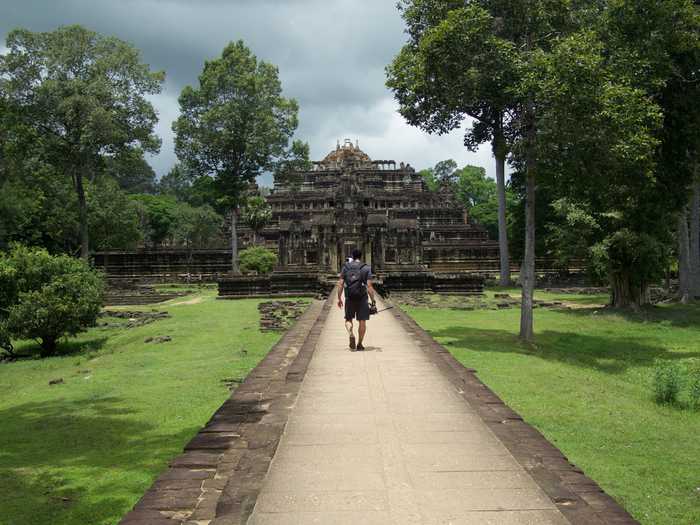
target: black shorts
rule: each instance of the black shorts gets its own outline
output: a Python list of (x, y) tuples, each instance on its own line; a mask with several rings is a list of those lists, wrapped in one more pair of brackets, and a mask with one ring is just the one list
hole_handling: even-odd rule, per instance
[(345, 320), (351, 320), (356, 318), (359, 321), (365, 321), (370, 319), (370, 312), (368, 299), (367, 295), (363, 298), (359, 299), (350, 299), (346, 298), (345, 305)]

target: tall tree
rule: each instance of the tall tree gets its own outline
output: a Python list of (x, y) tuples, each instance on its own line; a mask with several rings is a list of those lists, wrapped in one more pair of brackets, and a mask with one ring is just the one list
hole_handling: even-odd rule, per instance
[(276, 164), (274, 172), (274, 180), (289, 186), (292, 189), (298, 189), (301, 185), (302, 181), (301, 172), (310, 170), (312, 166), (310, 159), (310, 149), (309, 144), (300, 140), (293, 140), (291, 147), (285, 152), (283, 157)]
[(160, 178), (157, 187), (157, 193), (165, 195), (171, 195), (182, 201), (188, 201), (189, 191), (192, 185), (192, 177), (179, 162), (171, 168), (169, 172)]
[(700, 298), (700, 174), (697, 174), (697, 164), (696, 166), (696, 176), (692, 186), (692, 195), (689, 214), (690, 224), (689, 232), (690, 236), (689, 251), (689, 255), (692, 279), (691, 284), (691, 292), (694, 299)]
[(21, 161), (18, 166), (14, 166), (0, 182), (0, 249), (8, 249), (11, 243), (16, 242), (29, 246), (42, 246), (52, 253), (76, 253), (79, 248), (78, 240), (79, 222), (76, 207), (72, 204), (74, 197), (74, 190), (69, 180), (56, 171), (53, 167), (30, 157)]
[(290, 139), (298, 124), (298, 106), (295, 100), (284, 98), (276, 67), (255, 57), (241, 40), (226, 46), (220, 58), (206, 62), (197, 88), (186, 86), (179, 98), (181, 116), (173, 124), (176, 153), (180, 161), (193, 168), (200, 177), (212, 177), (217, 194), (219, 207), (229, 210), (231, 226), (232, 271), (239, 274), (237, 235), (238, 211), (246, 190), (258, 175), (273, 169), (276, 160), (284, 157)]
[(440, 161), (433, 167), (422, 170), (419, 173), (430, 191), (438, 191), (442, 185), (443, 186), (454, 187), (457, 177), (457, 163), (452, 159), (449, 159)]
[(681, 209), (678, 215), (678, 228), (677, 232), (678, 250), (679, 294), (679, 298), (683, 303), (691, 299), (700, 298), (700, 181), (697, 176), (692, 185), (689, 203)]
[(156, 189), (156, 175), (153, 169), (144, 157), (144, 152), (139, 148), (128, 148), (115, 155), (104, 159), (106, 174), (118, 182), (120, 188), (128, 193), (155, 193)]
[(174, 197), (167, 195), (158, 195), (140, 194), (129, 196), (132, 202), (137, 203), (137, 212), (140, 222), (140, 228), (146, 241), (150, 243), (153, 248), (161, 246), (173, 238), (177, 224), (177, 213), (178, 203)]
[(186, 203), (180, 202), (175, 209), (175, 225), (173, 235), (175, 242), (183, 245), (191, 254), (191, 250), (211, 247), (214, 244), (220, 239), (219, 235), (224, 224), (223, 219), (212, 207), (207, 205), (196, 207), (191, 206)]
[(468, 165), (455, 172), (455, 186), (457, 199), (469, 209), (469, 215), (472, 220), (486, 229), (492, 237), (498, 237), (498, 212), (497, 185), (495, 181), (486, 176), (486, 170), (482, 167)]
[(496, 163), (500, 262), (500, 283), (504, 286), (510, 285), (510, 269), (506, 214), (505, 181), (505, 164), (508, 151), (508, 128), (513, 118), (516, 104), (509, 92), (518, 77), (516, 65), (514, 43), (522, 33), (517, 24), (504, 22), (509, 10), (507, 3), (487, 1), (466, 2), (455, 0), (401, 0), (399, 8), (406, 23), (409, 40), (387, 69), (388, 83), (400, 105), (400, 111), (410, 124), (418, 126), (429, 132), (446, 133), (460, 126), (466, 117), (474, 120), (465, 135), (465, 145), (473, 150), (481, 144), (490, 140)]
[(88, 217), (91, 235), (90, 239), (91, 247), (96, 250), (115, 250), (134, 249), (142, 238), (142, 233), (139, 227), (138, 215), (135, 202), (129, 199), (128, 195), (120, 189), (117, 181), (104, 177), (86, 186), (89, 211)]
[(456, 172), (458, 167), (456, 162), (452, 159), (437, 162), (433, 170), (433, 174), (440, 185), (453, 186), (457, 178)]
[(600, 226), (593, 241), (593, 264), (610, 279), (613, 306), (636, 308), (648, 301), (647, 287), (662, 276), (672, 241), (671, 232), (677, 224), (681, 236), (684, 229), (677, 215), (688, 202), (689, 188), (693, 179), (693, 159), (697, 157), (700, 109), (695, 101), (700, 97), (698, 74), (700, 67), (700, 29), (698, 13), (690, 0), (621, 0), (606, 3), (590, 27), (559, 41), (554, 52), (537, 61), (542, 66), (532, 83), (539, 107), (538, 130), (540, 164), (544, 172), (557, 172), (561, 194), (585, 201)]
[(147, 152), (157, 152), (161, 142), (152, 132), (158, 116), (145, 95), (159, 93), (164, 76), (163, 72), (153, 72), (141, 62), (138, 50), (129, 44), (113, 37), (105, 37), (74, 24), (51, 32), (35, 33), (21, 29), (10, 32), (6, 44), (9, 51), (0, 57), (0, 74), (8, 111), (4, 114), (5, 125), (29, 127), (38, 139), (35, 145), (46, 161), (71, 180), (77, 197), (80, 222), (81, 256), (87, 260), (89, 252), (88, 216), (85, 183), (99, 168), (103, 157), (116, 155), (128, 148), (138, 147)]
[[(537, 164), (537, 106), (534, 94), (526, 81), (533, 76), (535, 58), (549, 51), (556, 40), (574, 27), (570, 0), (485, 0), (469, 2), (458, 0), (405, 0), (401, 3), (402, 15), (407, 24), (408, 42), (388, 69), (388, 85), (393, 91), (400, 104), (400, 111), (408, 121), (430, 132), (444, 133), (455, 128), (468, 116), (477, 120), (465, 137), (465, 144), (473, 146), (491, 139), (495, 155), (504, 159), (507, 149), (517, 148), (525, 175), (526, 227), (524, 258), (521, 269), (522, 299), (520, 337), (526, 341), (533, 341), (533, 299), (535, 280), (535, 195)], [(505, 188), (501, 162), (497, 171), (500, 212), (505, 211)], [(507, 253), (505, 214), (499, 212), (499, 236), (502, 253)], [(501, 260), (502, 283), (507, 283), (509, 264)]]

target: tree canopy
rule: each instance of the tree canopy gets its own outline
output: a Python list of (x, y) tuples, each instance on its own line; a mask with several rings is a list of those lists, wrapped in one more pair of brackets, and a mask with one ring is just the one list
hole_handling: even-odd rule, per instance
[(181, 116), (173, 123), (176, 153), (180, 161), (199, 176), (211, 178), (219, 206), (230, 211), (231, 223), (232, 267), (234, 272), (238, 272), (236, 231), (237, 211), (249, 186), (259, 174), (273, 170), (277, 160), (285, 157), (289, 142), (298, 124), (298, 106), (295, 100), (284, 98), (276, 67), (255, 57), (241, 40), (225, 46), (220, 58), (206, 62), (197, 87), (185, 87), (179, 98)]
[(161, 141), (152, 133), (158, 116), (145, 95), (159, 93), (164, 76), (162, 72), (153, 72), (141, 62), (138, 50), (128, 43), (113, 37), (106, 37), (77, 25), (63, 27), (51, 32), (37, 33), (22, 29), (9, 32), (6, 44), (9, 51), (0, 57), (0, 89), (3, 101), (2, 124), (11, 141), (22, 143), (29, 140), (40, 158), (54, 168), (55, 172), (71, 180), (77, 197), (79, 214), (81, 253), (86, 260), (89, 252), (88, 217), (85, 182), (95, 178), (107, 158), (117, 158), (136, 148), (149, 152), (157, 152)]

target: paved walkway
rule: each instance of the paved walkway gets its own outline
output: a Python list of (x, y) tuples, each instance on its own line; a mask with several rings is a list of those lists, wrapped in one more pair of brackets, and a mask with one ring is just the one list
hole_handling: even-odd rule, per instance
[(334, 308), (329, 315), (278, 448), (248, 525), (322, 524), (326, 525), (449, 524), (568, 524), (552, 502), (417, 345), (391, 313), (380, 314), (369, 323), (364, 352), (349, 352), (340, 309)]

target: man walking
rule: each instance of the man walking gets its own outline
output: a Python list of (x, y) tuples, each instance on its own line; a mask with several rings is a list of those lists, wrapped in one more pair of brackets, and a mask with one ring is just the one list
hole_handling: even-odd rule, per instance
[[(375, 302), (375, 297), (371, 279), (371, 270), (369, 266), (361, 261), (362, 254), (360, 250), (354, 249), (352, 253), (352, 261), (345, 263), (341, 271), (338, 287), (338, 307), (342, 308), (344, 304), (342, 297), (343, 291), (345, 296), (345, 326), (349, 336), (349, 346), (351, 350), (364, 350), (363, 341), (366, 331), (366, 322), (370, 316), (369, 298), (374, 308)], [(359, 324), (357, 346), (354, 333), (353, 319), (357, 319)]]

